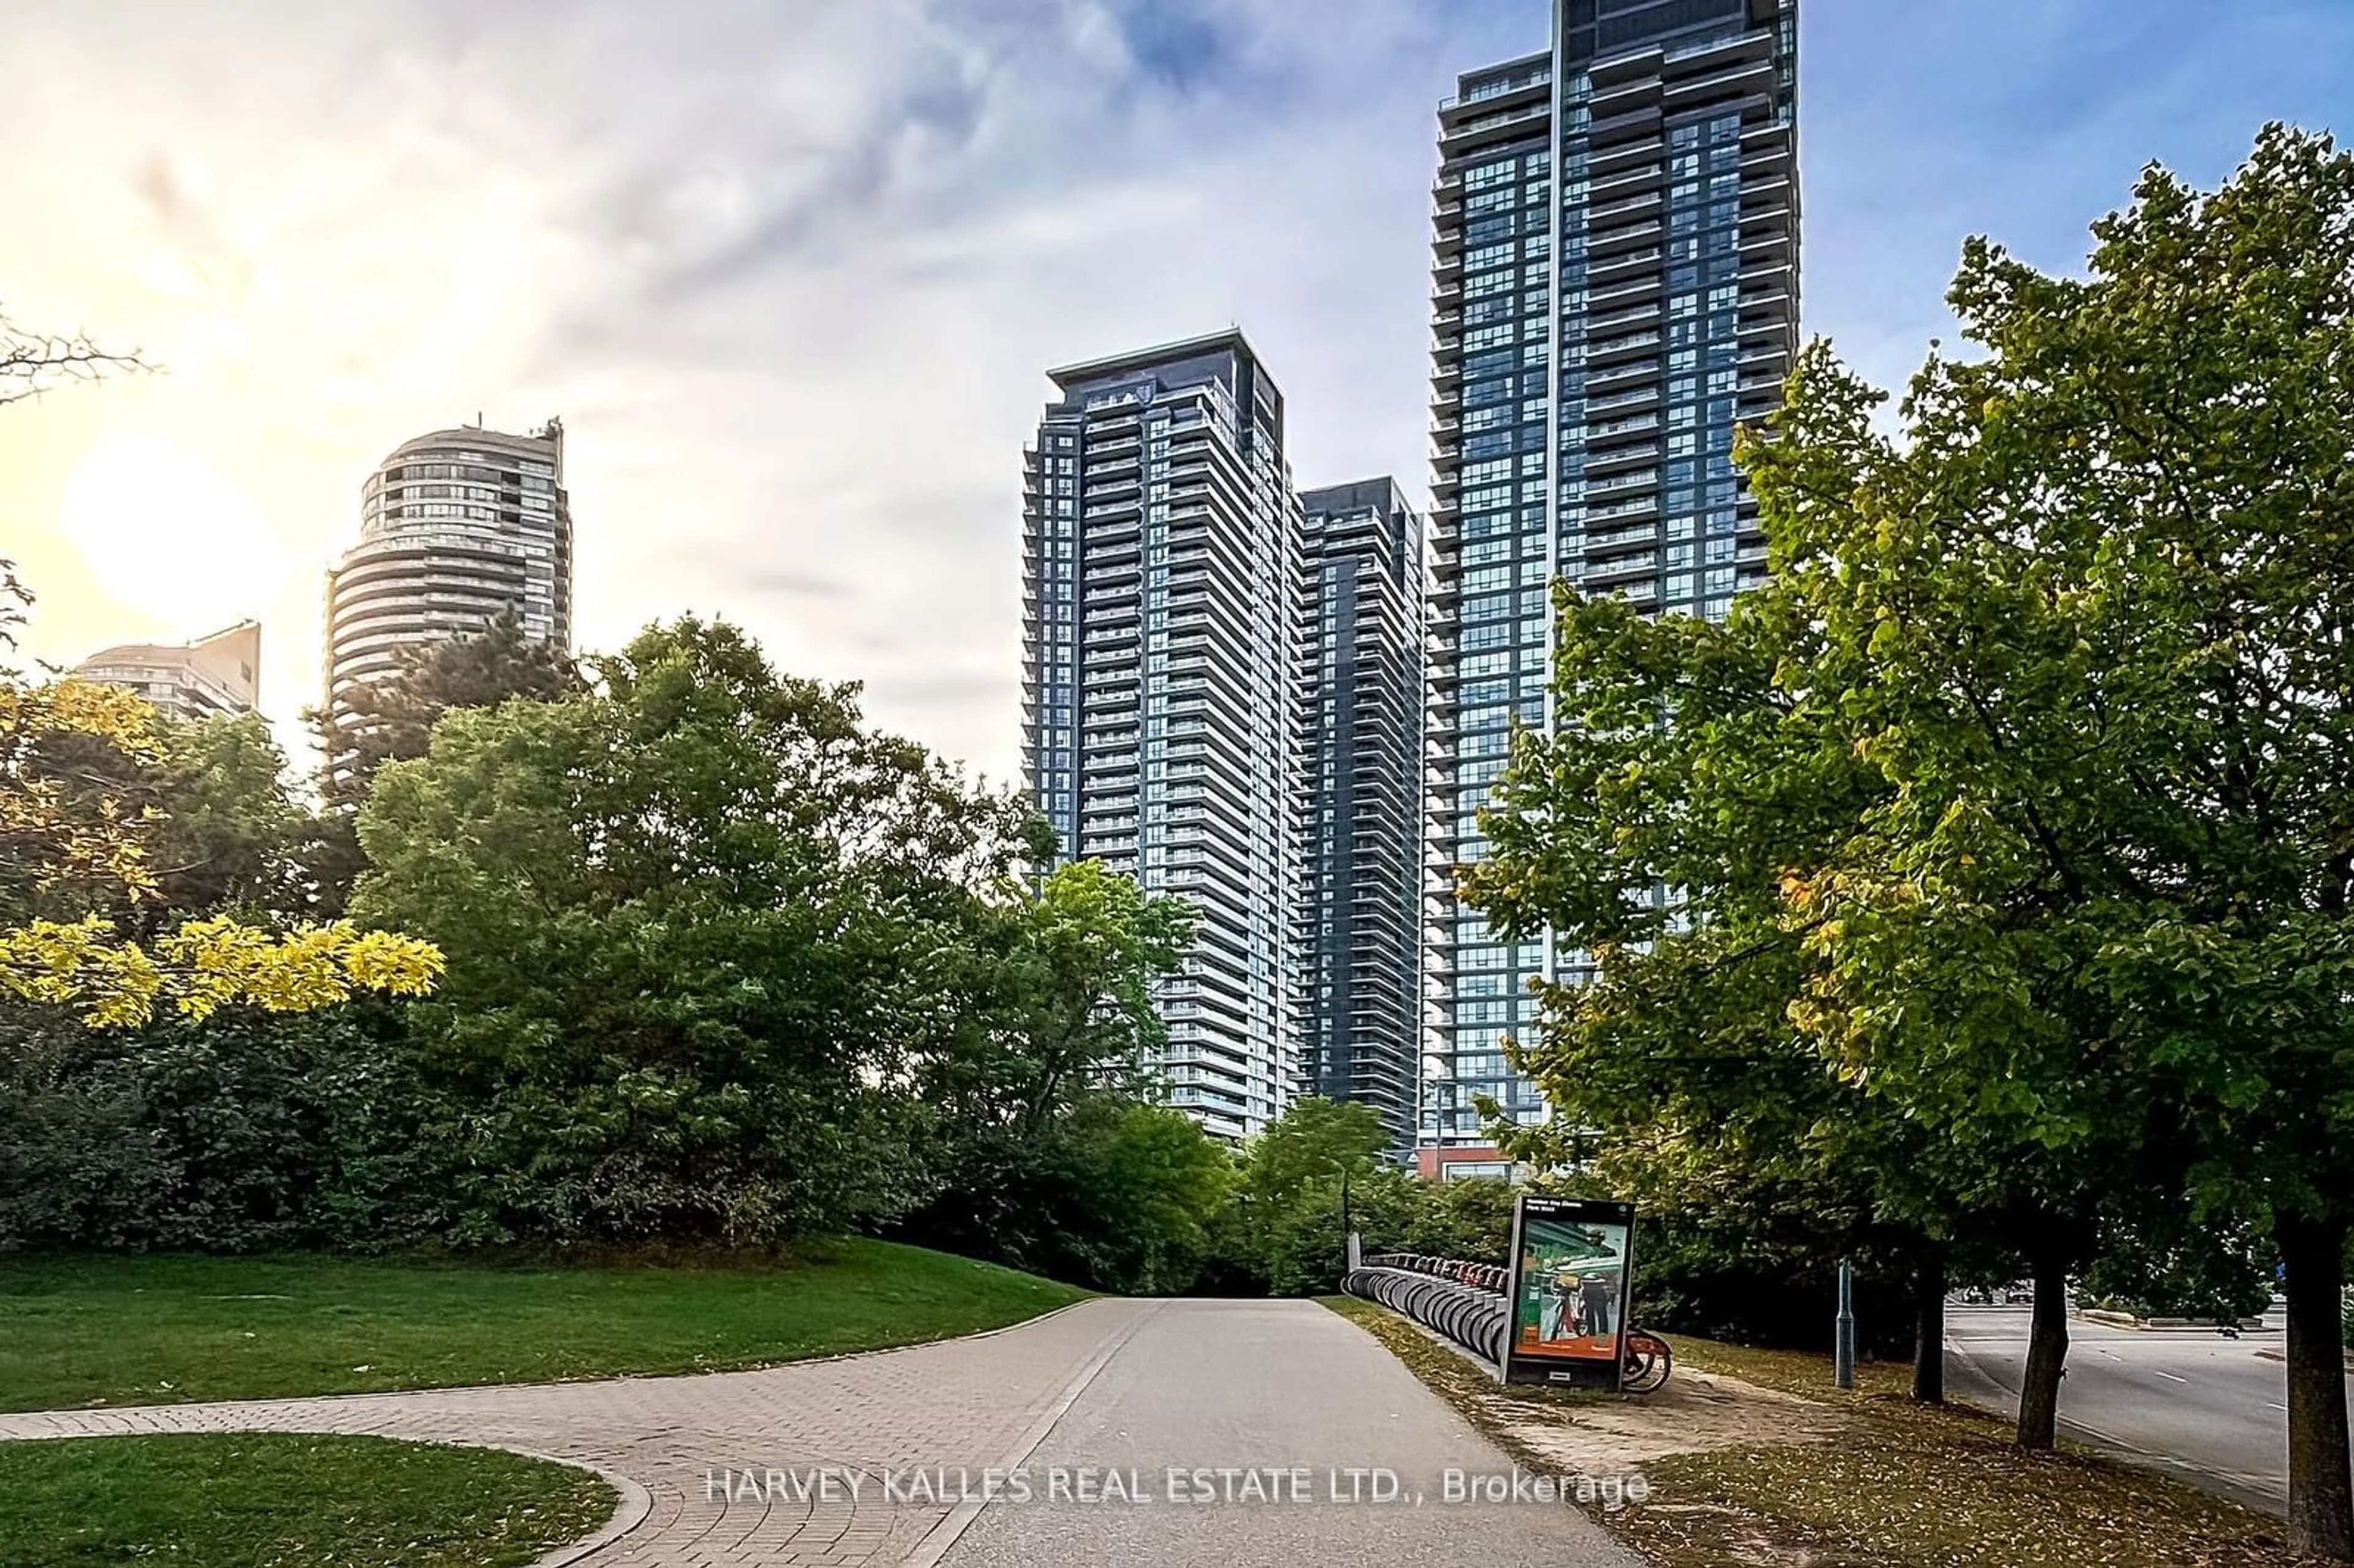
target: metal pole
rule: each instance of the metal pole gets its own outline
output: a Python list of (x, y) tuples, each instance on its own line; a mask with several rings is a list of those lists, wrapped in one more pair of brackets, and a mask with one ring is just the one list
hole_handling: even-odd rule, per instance
[(1835, 1333), (1835, 1386), (1842, 1391), (1854, 1388), (1856, 1349), (1856, 1329), (1852, 1300), (1852, 1266), (1850, 1260), (1842, 1258), (1839, 1266), (1838, 1288), (1838, 1310)]
[(1360, 1249), (1353, 1230), (1350, 1196), (1350, 1170), (1344, 1163), (1341, 1169), (1341, 1195), (1344, 1253), (1344, 1269), (1352, 1271), (1359, 1266)]

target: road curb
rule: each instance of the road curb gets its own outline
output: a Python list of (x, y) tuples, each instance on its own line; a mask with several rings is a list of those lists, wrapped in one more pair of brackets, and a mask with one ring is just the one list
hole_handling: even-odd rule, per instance
[(652, 1515), (652, 1499), (647, 1488), (621, 1473), (578, 1459), (500, 1445), (503, 1450), (592, 1473), (614, 1488), (618, 1495), (614, 1513), (599, 1531), (578, 1542), (551, 1551), (530, 1564), (530, 1568), (569, 1568), (633, 1532)]
[[(2072, 1316), (2081, 1320), (2137, 1331), (2187, 1331), (2211, 1333), (2220, 1332), (2226, 1326), (2214, 1320), (2175, 1317), (2140, 1318), (2128, 1313), (2097, 1308), (2079, 1308), (2073, 1311)], [(2262, 1319), (2243, 1319), (2229, 1326), (2241, 1335), (2279, 1332), (2268, 1328)]]

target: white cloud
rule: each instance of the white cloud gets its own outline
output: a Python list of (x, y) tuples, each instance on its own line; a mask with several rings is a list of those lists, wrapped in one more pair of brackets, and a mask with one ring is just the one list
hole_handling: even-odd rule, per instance
[(267, 702), (282, 721), (315, 689), (319, 567), (352, 536), (358, 481), (399, 440), (476, 414), (511, 429), (560, 411), (569, 429), (582, 642), (612, 646), (645, 620), (690, 609), (742, 620), (796, 672), (865, 681), (875, 716), (1004, 779), (1017, 760), (1019, 455), (1057, 363), (1240, 322), (1290, 397), (1293, 459), (1305, 482), (1389, 471), (1424, 482), (1429, 111), (1456, 71), (1542, 41), (1540, 0), (1467, 10), (1435, 0), (856, 0), (481, 5), (457, 0), (347, 6), (50, 3), (18, 8), (0, 76), (0, 139), (46, 153), (0, 167), (0, 296), (16, 314), (142, 343), (172, 375), (70, 394), (0, 418), (0, 536), (48, 594), (36, 630), (48, 657), (168, 628), (112, 603), (57, 534), (63, 480), (85, 448), (127, 428), (177, 444), (250, 496), (298, 570), (267, 604)]

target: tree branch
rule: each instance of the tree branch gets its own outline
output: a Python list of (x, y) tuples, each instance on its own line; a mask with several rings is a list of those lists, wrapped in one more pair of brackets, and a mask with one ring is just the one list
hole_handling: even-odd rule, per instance
[(116, 354), (101, 348), (85, 334), (64, 335), (31, 332), (18, 326), (0, 313), (0, 406), (37, 397), (62, 382), (94, 380), (113, 373), (153, 369), (137, 350)]

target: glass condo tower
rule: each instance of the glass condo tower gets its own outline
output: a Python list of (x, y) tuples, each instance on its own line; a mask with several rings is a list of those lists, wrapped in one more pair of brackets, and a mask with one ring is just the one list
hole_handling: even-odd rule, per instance
[(1476, 1102), (1485, 1096), (1522, 1124), (1543, 1119), (1541, 1098), (1507, 1066), (1503, 1041), (1532, 1022), (1532, 977), (1580, 978), (1583, 955), (1546, 940), (1505, 944), (1452, 898), (1450, 870), (1486, 853), (1475, 816), (1504, 763), (1512, 725), (1550, 726), (1548, 583), (1556, 577), (1656, 611), (1722, 618), (1738, 591), (1764, 578), (1765, 540), (1730, 456), (1736, 426), (1771, 412), (1797, 350), (1799, 207), (1797, 157), (1797, 0), (1556, 0), (1551, 49), (1465, 74), (1439, 114), (1440, 170), (1434, 195), (1434, 479), (1427, 789), (1430, 818), (1421, 1141), (1442, 1148), (1486, 1142)]

